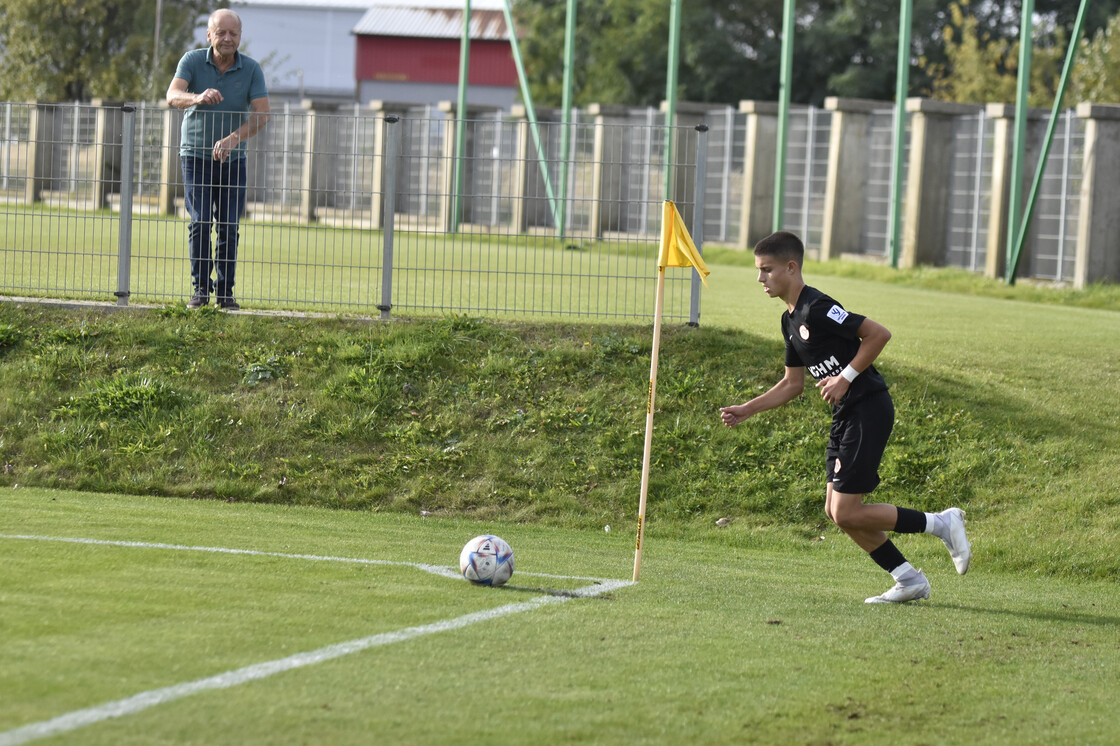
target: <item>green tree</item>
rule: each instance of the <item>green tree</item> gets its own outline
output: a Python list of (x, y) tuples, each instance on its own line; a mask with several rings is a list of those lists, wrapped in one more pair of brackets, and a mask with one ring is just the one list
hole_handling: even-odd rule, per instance
[(41, 100), (46, 101), (87, 100), (94, 97), (128, 100), (159, 98), (165, 90), (179, 57), (192, 43), (193, 32), (208, 7), (202, 0), (162, 0), (161, 37), (159, 60), (153, 60), (157, 0), (5, 0), (0, 9), (0, 63), (5, 73), (0, 77), (0, 97), (4, 100)]
[[(828, 95), (893, 100), (896, 80), (899, 0), (797, 0), (791, 95), (793, 101), (819, 104)], [(1022, 0), (976, 0), (973, 6), (961, 1), (954, 9), (941, 0), (913, 0), (910, 95), (936, 95), (964, 100), (993, 96), (987, 100), (1013, 100), (1004, 89), (1016, 69)], [(783, 0), (688, 0), (683, 6), (679, 82), (679, 93), (683, 99), (734, 104), (741, 99), (773, 100), (778, 96)], [(658, 103), (665, 95), (669, 0), (584, 0), (578, 4), (574, 96), (580, 106), (592, 101), (637, 105)], [(516, 0), (515, 5), (530, 84), (536, 104), (558, 105), (561, 94), (566, 0)], [(1032, 84), (1037, 102), (1052, 97), (1064, 53), (1079, 3), (1068, 0), (1036, 0), (1037, 32), (1033, 51)], [(1120, 6), (1120, 0), (1094, 0), (1086, 22), (1086, 35), (1095, 33)], [(969, 76), (981, 73), (975, 86)]]
[[(573, 74), (573, 98), (580, 107), (592, 102), (655, 105), (665, 97), (669, 26), (668, 3), (661, 0), (605, 0), (579, 3)], [(722, 3), (705, 0), (695, 0), (682, 15), (679, 85), (685, 99), (734, 101), (734, 76), (750, 66), (743, 50), (736, 48), (732, 39), (721, 29), (722, 21), (714, 9)], [(559, 105), (562, 95), (566, 1), (562, 0), (518, 0), (515, 7), (521, 44), (534, 101), (539, 105)]]
[(1109, 20), (1106, 27), (1097, 31), (1091, 39), (1083, 39), (1073, 73), (1072, 102), (1090, 101), (1097, 103), (1120, 103), (1120, 77), (1116, 73), (1120, 68), (1120, 12)]
[[(921, 64), (932, 81), (931, 95), (939, 99), (963, 103), (1012, 102), (1016, 100), (1019, 63), (1019, 40), (999, 35), (998, 29), (982, 17), (972, 13), (968, 2), (950, 4), (950, 20), (943, 30), (945, 62), (923, 60)], [(1033, 41), (1028, 102), (1030, 106), (1047, 107), (1052, 106), (1068, 45), (1066, 32), (1061, 26), (1045, 26)]]
[[(796, 20), (790, 97), (797, 102), (821, 103), (827, 95), (893, 99), (897, 52), (899, 5), (897, 0), (798, 0)], [(678, 93), (683, 99), (733, 104), (742, 99), (774, 100), (778, 95), (784, 0), (691, 0), (683, 5)], [(585, 0), (578, 5), (573, 94), (577, 105), (593, 101), (638, 105), (658, 103), (665, 96), (669, 14), (669, 0)], [(560, 103), (566, 0), (516, 0), (518, 27), (535, 102), (553, 105)], [(915, 47), (937, 58), (938, 32), (946, 18), (941, 0), (914, 0)], [(911, 90), (920, 90), (930, 85), (917, 67), (911, 74)]]

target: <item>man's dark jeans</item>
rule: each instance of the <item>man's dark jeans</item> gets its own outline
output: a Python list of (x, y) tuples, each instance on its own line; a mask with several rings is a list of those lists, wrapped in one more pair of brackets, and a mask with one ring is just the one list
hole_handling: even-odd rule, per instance
[[(190, 217), (189, 244), (192, 283), (196, 293), (207, 297), (215, 290), (219, 299), (232, 297), (235, 280), (240, 218), (244, 211), (246, 196), (246, 163), (244, 158), (231, 159), (224, 163), (212, 159), (181, 156), (185, 192), (185, 207)], [(211, 225), (216, 229), (216, 252), (211, 252)]]

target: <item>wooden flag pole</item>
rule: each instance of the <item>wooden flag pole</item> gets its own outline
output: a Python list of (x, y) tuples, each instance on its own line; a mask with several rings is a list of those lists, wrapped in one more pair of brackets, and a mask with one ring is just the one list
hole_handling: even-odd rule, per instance
[(651, 355), (651, 368), (647, 404), (647, 411), (639, 508), (633, 579), (636, 583), (639, 580), (648, 492), (652, 442), (654, 408), (664, 291), (665, 269), (660, 267), (658, 273), (654, 327)]

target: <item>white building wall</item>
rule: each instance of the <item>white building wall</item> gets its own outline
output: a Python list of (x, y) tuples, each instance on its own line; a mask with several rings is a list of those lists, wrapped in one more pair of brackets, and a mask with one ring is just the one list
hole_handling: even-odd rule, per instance
[[(305, 98), (350, 101), (357, 101), (355, 72), (357, 39), (351, 32), (372, 3), (368, 0), (333, 0), (322, 2), (315, 0), (231, 0), (229, 7), (241, 17), (243, 25), (241, 51), (262, 63), (271, 98), (275, 101), (298, 101)], [(205, 46), (205, 18), (195, 35), (199, 46)]]

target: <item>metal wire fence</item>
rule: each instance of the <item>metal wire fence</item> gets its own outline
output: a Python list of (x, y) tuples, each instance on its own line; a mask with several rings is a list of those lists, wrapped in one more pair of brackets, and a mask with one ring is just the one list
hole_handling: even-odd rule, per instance
[[(665, 125), (656, 119), (643, 125), (579, 122), (571, 124), (570, 153), (560, 154), (561, 124), (541, 124), (538, 154), (526, 123), (498, 113), (464, 122), (466, 145), (460, 157), (452, 149), (459, 121), (434, 108), (408, 109), (390, 116), (357, 108), (327, 112), (284, 107), (251, 143), (247, 157), (247, 209), (241, 222), (236, 293), (241, 302), (255, 307), (366, 313), (465, 313), (636, 318), (652, 315), (661, 185), (668, 169), (678, 184), (690, 184), (707, 137), (699, 129), (679, 128), (670, 162), (664, 159)], [(122, 303), (174, 303), (190, 295), (186, 221), (178, 160), (180, 112), (152, 106), (122, 107), (5, 104), (2, 160), (0, 294), (118, 301)], [(691, 280), (681, 272), (667, 281), (665, 317), (694, 321)], [(676, 189), (678, 207), (691, 216), (696, 197)]]
[[(367, 314), (467, 313), (492, 315), (651, 318), (661, 200), (673, 198), (696, 236), (709, 242), (742, 245), (746, 115), (727, 106), (704, 110), (702, 126), (667, 128), (664, 113), (654, 109), (577, 111), (569, 125), (543, 121), (536, 131), (525, 119), (503, 111), (472, 113), (466, 120), (438, 107), (308, 109), (284, 105), (248, 146), (247, 208), (240, 227), (236, 296), (247, 307)], [(0, 294), (158, 304), (179, 302), (191, 293), (179, 148), (181, 112), (154, 105), (125, 106), (0, 103)], [(1058, 127), (1025, 256), (1024, 275), (1062, 281), (1073, 275), (1084, 126), (1068, 111)], [(994, 124), (981, 110), (955, 119), (945, 263), (973, 270), (984, 268), (989, 220)], [(801, 232), (810, 248), (821, 241), (827, 205), (833, 111), (798, 106), (790, 113), (784, 227)], [(893, 111), (887, 104), (870, 115), (862, 221), (862, 253), (882, 257), (887, 251)], [(698, 282), (688, 273), (672, 273), (666, 288), (665, 318), (698, 321)]]

